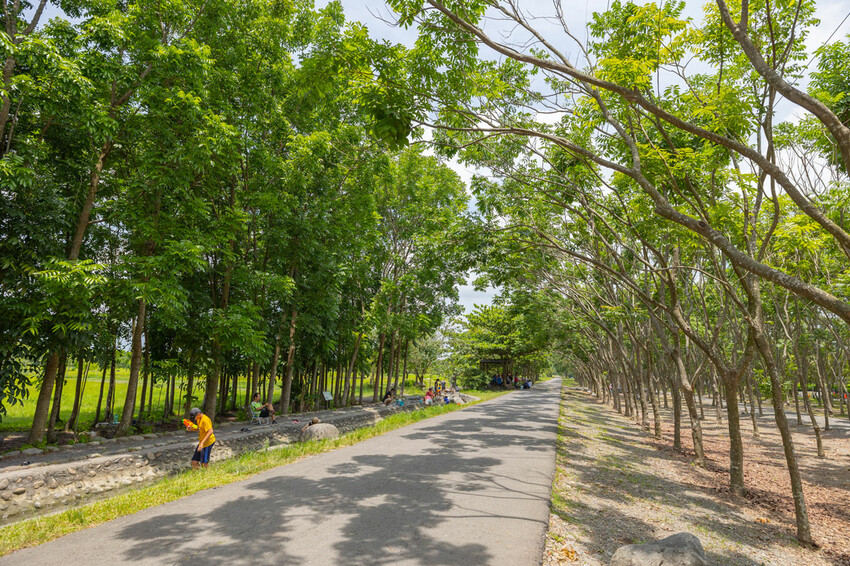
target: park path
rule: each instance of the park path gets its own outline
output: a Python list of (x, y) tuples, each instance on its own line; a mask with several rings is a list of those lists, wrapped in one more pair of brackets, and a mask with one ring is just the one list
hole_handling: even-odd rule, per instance
[(353, 445), (264, 472), (244, 481), (209, 490), (0, 558), (0, 565), (62, 566), (195, 564), (364, 565), (539, 565), (549, 516), (549, 499), (554, 471), (560, 380), (552, 380), (463, 410), (435, 417)]

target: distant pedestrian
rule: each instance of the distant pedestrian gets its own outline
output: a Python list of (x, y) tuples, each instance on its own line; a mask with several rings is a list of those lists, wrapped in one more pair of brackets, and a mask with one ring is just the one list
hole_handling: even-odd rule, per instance
[(199, 440), (192, 457), (191, 462), (193, 469), (208, 468), (211, 451), (212, 447), (215, 442), (215, 438), (211, 419), (202, 413), (200, 409), (196, 408), (192, 408), (190, 412), (190, 418), (196, 424), (188, 426), (189, 428), (198, 430)]

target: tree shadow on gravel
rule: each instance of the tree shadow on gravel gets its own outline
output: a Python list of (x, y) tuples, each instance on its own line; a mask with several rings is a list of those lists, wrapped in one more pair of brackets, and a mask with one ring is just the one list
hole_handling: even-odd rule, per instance
[[(736, 565), (762, 564), (733, 547), (751, 547), (756, 555), (761, 541), (790, 540), (794, 534), (776, 524), (754, 524), (736, 510), (734, 506), (707, 494), (702, 486), (668, 480), (652, 472), (652, 459), (658, 457), (658, 448), (646, 448), (644, 435), (637, 429), (631, 429), (613, 415), (604, 415), (586, 406), (596, 404), (594, 399), (566, 391), (565, 397), (574, 396), (580, 400), (567, 415), (562, 415), (558, 448), (559, 467), (570, 477), (570, 491), (562, 497), (556, 497), (553, 512), (585, 534), (590, 551), (596, 555), (602, 564), (607, 564), (616, 549), (625, 544), (639, 544), (666, 537), (678, 528), (665, 517), (673, 508), (693, 526), (694, 534), (705, 542), (707, 534), (729, 548), (721, 553), (706, 551), (711, 564)], [(656, 518), (651, 524), (622, 510), (636, 505), (653, 510)], [(584, 453), (590, 435), (594, 435), (608, 447), (608, 453)]]

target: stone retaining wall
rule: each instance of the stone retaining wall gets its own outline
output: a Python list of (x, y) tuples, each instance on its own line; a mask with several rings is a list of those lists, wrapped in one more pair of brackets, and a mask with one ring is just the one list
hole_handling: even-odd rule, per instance
[[(38, 515), (56, 512), (93, 500), (113, 495), (122, 490), (143, 485), (170, 474), (177, 473), (190, 467), (189, 459), (195, 441), (187, 436), (166, 439), (158, 438), (150, 446), (132, 447), (125, 451), (110, 455), (90, 454), (83, 460), (16, 470), (0, 474), (0, 524), (7, 524)], [(213, 451), (213, 463), (253, 450), (297, 441), (301, 425), (284, 425), (256, 427), (249, 432), (222, 434)], [(407, 404), (403, 407), (393, 406), (364, 407), (360, 409), (323, 417), (322, 421), (333, 424), (343, 433), (374, 424), (393, 413), (418, 409), (419, 405)]]

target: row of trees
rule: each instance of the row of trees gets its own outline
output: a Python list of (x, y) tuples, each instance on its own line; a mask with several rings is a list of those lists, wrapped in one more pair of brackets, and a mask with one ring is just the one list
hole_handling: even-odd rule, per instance
[(59, 3), (68, 17), (42, 21), (46, 1), (33, 8), (22, 2), (6, 3), (0, 121), (0, 411), (26, 397), (31, 387), (39, 394), (29, 442), (53, 435), (60, 409), (66, 367), (78, 367), (75, 402), (66, 426), (74, 427), (85, 369), (92, 361), (103, 368), (100, 391), (119, 350), (131, 351), (126, 399), (115, 401), (115, 371), (111, 373), (103, 408), (121, 406), (118, 434), (130, 433), (134, 417), (150, 409), (154, 382), (166, 383), (166, 412), (188, 410), (201, 389), (203, 411), (211, 417), (263, 387), (262, 396), (271, 403), (279, 383), (279, 412), (310, 403), (319, 379), (335, 374), (337, 403), (355, 399), (354, 376), (376, 361), (376, 399), (384, 375), (393, 376), (413, 339), (433, 331), (453, 309), (466, 260), (449, 245), (463, 230), (468, 195), (454, 172), (416, 148), (399, 149), (407, 133), (402, 107), (384, 87), (402, 68), (399, 49), (370, 40), (362, 25), (346, 24), (339, 3), (315, 11), (309, 3), (209, 0)]
[(512, 1), (390, 0), (404, 25), (416, 24), (421, 31), (414, 56), (419, 69), (441, 69), (440, 75), (423, 70), (400, 87), (424, 94), (418, 121), (437, 126), (442, 150), (488, 172), (472, 183), (485, 226), (480, 250), (490, 281), (508, 288), (545, 290), (560, 327), (574, 337), (564, 348), (583, 381), (641, 420), (660, 434), (658, 388), (670, 387), (675, 404), (684, 402), (698, 464), (703, 464), (699, 397), (704, 390), (726, 409), (730, 448), (729, 485), (735, 495), (746, 490), (739, 401), (761, 402), (758, 387), (770, 395), (787, 462), (800, 541), (812, 541), (801, 477), (785, 411), (788, 398), (798, 407), (797, 382), (822, 455), (817, 418), (807, 395), (813, 382), (830, 414), (829, 391), (845, 392), (850, 314), (850, 229), (846, 213), (850, 190), (850, 117), (847, 113), (847, 42), (823, 46), (816, 51), (817, 67), (808, 64), (807, 34), (814, 25), (814, 2), (713, 1), (706, 4), (700, 22), (683, 16), (684, 2), (633, 3), (616, 0), (580, 31), (571, 27), (571, 16), (556, 2), (553, 13), (528, 15)]

